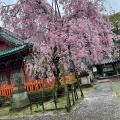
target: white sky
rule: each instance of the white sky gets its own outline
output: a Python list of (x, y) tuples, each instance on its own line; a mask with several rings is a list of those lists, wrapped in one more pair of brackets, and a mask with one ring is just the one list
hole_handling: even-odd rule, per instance
[[(111, 9), (111, 5), (114, 11), (115, 9), (115, 12), (120, 12), (120, 0), (104, 0), (108, 2), (105, 2), (105, 6), (107, 10), (107, 12), (108, 14)], [(7, 4), (12, 4), (16, 3), (17, 0), (0, 0), (1, 1)], [(47, 0), (51, 5), (52, 0)]]

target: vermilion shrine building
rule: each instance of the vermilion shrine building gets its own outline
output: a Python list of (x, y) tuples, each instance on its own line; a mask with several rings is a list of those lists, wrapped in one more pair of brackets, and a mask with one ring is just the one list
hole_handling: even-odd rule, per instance
[(17, 37), (16, 37), (10, 32), (0, 27), (0, 86), (4, 84), (5, 86), (5, 84), (9, 84), (13, 83), (12, 77), (12, 73), (13, 74), (17, 72), (23, 73), (24, 77), (23, 81), (28, 81), (27, 73), (26, 75), (25, 73), (25, 69), (23, 61), (23, 59), (29, 52), (29, 50), (30, 46), (22, 40)]

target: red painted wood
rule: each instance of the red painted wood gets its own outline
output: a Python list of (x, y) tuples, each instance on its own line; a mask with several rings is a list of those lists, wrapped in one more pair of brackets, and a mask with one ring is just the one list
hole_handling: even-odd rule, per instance
[(29, 80), (29, 78), (27, 74), (26, 73), (26, 66), (24, 64), (24, 71), (25, 81), (28, 82)]
[(2, 41), (0, 41), (0, 50), (2, 50), (10, 47), (8, 46), (10, 45), (8, 45)]
[(2, 42), (10, 47), (14, 47), (16, 46), (10, 43), (4, 39), (0, 37), (0, 42)]

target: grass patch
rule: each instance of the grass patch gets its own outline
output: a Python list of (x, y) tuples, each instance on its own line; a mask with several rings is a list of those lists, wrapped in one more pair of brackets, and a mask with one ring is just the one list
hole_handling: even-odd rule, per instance
[(117, 100), (119, 107), (119, 111), (120, 109), (120, 89), (118, 87), (114, 87), (114, 91), (116, 92)]
[[(55, 107), (53, 99), (51, 99), (48, 101), (44, 103), (44, 107), (45, 109), (43, 112), (42, 107), (43, 106), (38, 106), (38, 109), (36, 105), (33, 105), (32, 110), (33, 108), (32, 113), (32, 114), (31, 113), (30, 107), (25, 108), (19, 111), (9, 111), (10, 107), (8, 107), (0, 108), (0, 109), (0, 120), (3, 119), (23, 117), (26, 117), (31, 115), (37, 115), (38, 114), (40, 115), (50, 113), (54, 114), (61, 113), (67, 113), (65, 108), (66, 102), (66, 97), (64, 96), (61, 97), (57, 99), (57, 104), (58, 110), (55, 110)], [(81, 90), (77, 89), (78, 96), (78, 100), (76, 102), (75, 100), (75, 105), (71, 107), (71, 111), (74, 110), (83, 99), (81, 96), (80, 91)], [(94, 87), (91, 87), (87, 88), (82, 88), (84, 95), (85, 96), (92, 91)], [(72, 104), (72, 95), (70, 94), (71, 106)], [(5, 114), (1, 114), (2, 113), (7, 113), (4, 115)]]

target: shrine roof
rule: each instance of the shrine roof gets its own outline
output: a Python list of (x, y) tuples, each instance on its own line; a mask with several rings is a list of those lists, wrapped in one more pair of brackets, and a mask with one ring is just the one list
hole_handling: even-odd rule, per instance
[(9, 55), (21, 52), (29, 48), (30, 46), (29, 47), (28, 43), (26, 43), (20, 38), (15, 36), (10, 32), (0, 27), (0, 38), (2, 38), (2, 40), (10, 45), (9, 47), (4, 49), (0, 50), (0, 59), (2, 57), (9, 56)]
[(101, 63), (99, 64), (107, 64), (116, 62), (120, 61), (120, 60), (119, 56), (118, 58), (105, 58), (99, 62)]

